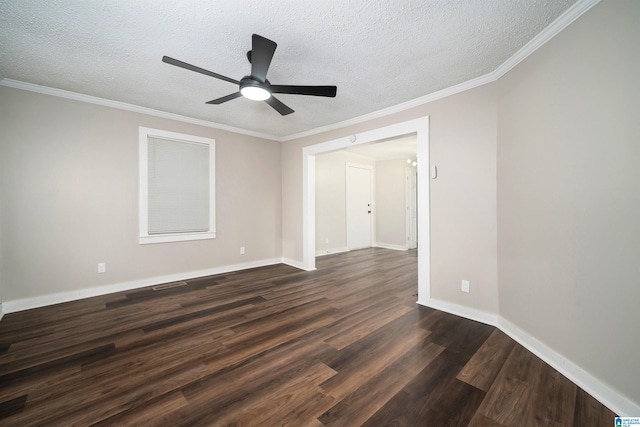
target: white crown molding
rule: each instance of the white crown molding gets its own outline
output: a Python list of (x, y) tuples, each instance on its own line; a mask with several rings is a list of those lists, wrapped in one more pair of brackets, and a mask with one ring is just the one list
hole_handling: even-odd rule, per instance
[(279, 139), (284, 142), (338, 129), (357, 124), (403, 111), (429, 103), (455, 94), (496, 81), (560, 32), (599, 2), (601, 0), (579, 0), (507, 60), (492, 72), (473, 79), (400, 104), (337, 123), (286, 136)]
[(298, 133), (280, 137), (179, 115), (120, 102), (33, 84), (0, 77), (0, 85), (96, 104), (150, 115), (251, 136), (281, 142), (285, 142), (342, 128), (400, 112), (432, 102), (497, 80), (550, 40), (569, 25), (601, 1), (599, 0), (579, 0), (538, 34), (524, 46), (492, 72), (476, 78), (403, 103), (350, 119)]
[(542, 31), (495, 70), (491, 73), (497, 80), (525, 59), (550, 40), (598, 3), (601, 0), (579, 0), (562, 14)]
[(436, 100), (450, 96), (494, 81), (496, 79), (491, 79), (491, 74), (488, 74), (441, 90), (400, 104), (337, 123), (286, 136), (279, 139), (284, 142), (318, 134), (342, 128), (400, 112), (432, 102)]
[(610, 409), (619, 416), (637, 416), (640, 412), (640, 405), (633, 402), (565, 357), (555, 351), (528, 333), (506, 319), (498, 315), (469, 307), (434, 299), (418, 300), (418, 304), (439, 310), (496, 327), (509, 336), (524, 347)]
[(5, 78), (0, 81), (0, 85), (4, 86), (73, 100), (144, 114), (197, 125), (231, 132), (269, 140), (280, 141), (279, 137), (226, 125), (204, 120), (189, 117), (121, 102), (64, 90)]
[(52, 294), (3, 302), (2, 307), (5, 313), (10, 313), (88, 298), (98, 296), (145, 287), (208, 276), (283, 263), (282, 258), (274, 258), (238, 264), (169, 275), (137, 280), (118, 283), (102, 286)]

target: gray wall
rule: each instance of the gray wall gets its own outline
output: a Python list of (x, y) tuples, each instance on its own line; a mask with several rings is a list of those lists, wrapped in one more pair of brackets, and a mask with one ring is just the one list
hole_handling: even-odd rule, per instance
[(406, 159), (399, 159), (381, 160), (376, 162), (375, 177), (376, 186), (375, 191), (376, 244), (393, 248), (408, 247), (408, 243), (406, 239), (406, 211), (405, 170), (407, 166)]
[(640, 296), (640, 90), (637, 81), (640, 70), (640, 2), (616, 0), (600, 3), (499, 81), (498, 118), (498, 278), (501, 315), (636, 402), (640, 402), (640, 338), (637, 313)]
[[(480, 87), (399, 113), (340, 129), (284, 143), (282, 148), (283, 181), (283, 256), (302, 262), (302, 147), (316, 144), (428, 115), (430, 119), (430, 154), (432, 163), (438, 165), (439, 178), (431, 181), (428, 176), (420, 177), (419, 185), (430, 185), (430, 208), (431, 224), (419, 224), (431, 228), (431, 297), (493, 313), (498, 312), (497, 274), (496, 177), (496, 93), (494, 84)], [(472, 291), (468, 294), (460, 292), (461, 279), (471, 280)]]
[[(281, 257), (281, 186), (280, 143), (116, 109), (8, 88), (0, 86), (0, 193), (2, 197), (0, 208), (0, 232), (2, 301), (16, 300), (150, 278)], [(138, 245), (138, 125), (207, 137), (216, 139), (217, 239), (211, 240), (144, 245)], [(97, 274), (97, 262), (107, 262), (107, 273)], [(240, 246), (246, 246), (246, 255), (239, 255)]]
[[(346, 223), (346, 163), (356, 163), (374, 167), (375, 162), (370, 159), (344, 151), (339, 151), (320, 155), (316, 157), (316, 254), (324, 254), (347, 250)], [(329, 242), (325, 243), (328, 237)]]
[(406, 159), (384, 160), (378, 161), (346, 151), (337, 151), (316, 156), (315, 170), (316, 174), (316, 254), (320, 255), (347, 250), (346, 231), (346, 163), (353, 163), (371, 166), (374, 174), (373, 184), (374, 190), (372, 195), (373, 207), (372, 224), (374, 228), (372, 246), (380, 245), (395, 247), (406, 246), (405, 235), (405, 175)]

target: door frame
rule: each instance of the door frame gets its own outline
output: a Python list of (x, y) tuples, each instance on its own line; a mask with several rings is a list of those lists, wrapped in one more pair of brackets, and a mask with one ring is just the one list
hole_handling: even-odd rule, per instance
[(368, 170), (370, 178), (369, 183), (370, 206), (369, 206), (371, 213), (369, 219), (369, 235), (370, 247), (372, 247), (375, 241), (375, 237), (374, 233), (375, 215), (373, 208), (375, 204), (374, 197), (375, 199), (374, 187), (375, 189), (374, 180), (374, 169), (372, 166), (350, 162), (345, 162), (345, 196), (348, 200), (345, 200), (345, 235), (346, 245), (349, 250), (351, 250), (351, 246), (349, 240), (349, 211), (348, 207), (349, 187), (349, 177), (348, 170), (350, 167)]
[[(418, 222), (417, 211), (417, 173), (414, 168), (407, 166), (405, 169), (405, 215), (406, 247), (409, 249), (413, 249), (417, 248), (417, 233), (418, 227), (417, 220)], [(415, 217), (412, 217), (412, 207), (414, 207), (416, 211)]]
[(308, 146), (302, 148), (303, 186), (303, 216), (302, 220), (303, 268), (307, 270), (315, 270), (315, 156), (319, 154), (339, 150), (355, 145), (362, 144), (414, 134), (417, 138), (417, 169), (418, 179), (422, 178), (424, 182), (418, 186), (418, 242), (420, 242), (418, 249), (418, 303), (425, 306), (430, 299), (430, 243), (429, 174), (429, 115), (419, 118), (364, 132)]

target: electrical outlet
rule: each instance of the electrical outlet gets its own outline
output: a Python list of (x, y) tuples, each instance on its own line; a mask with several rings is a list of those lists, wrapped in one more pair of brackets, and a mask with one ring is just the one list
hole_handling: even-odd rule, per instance
[(328, 244), (329, 243), (329, 239), (327, 236), (325, 239), (325, 244)]
[(105, 273), (106, 271), (106, 263), (102, 262), (100, 263), (98, 263), (98, 273)]
[(462, 280), (461, 289), (462, 292), (469, 293), (470, 291), (470, 282), (466, 280)]
[(245, 247), (243, 246), (241, 247), (240, 248), (240, 254), (243, 255), (245, 254)]

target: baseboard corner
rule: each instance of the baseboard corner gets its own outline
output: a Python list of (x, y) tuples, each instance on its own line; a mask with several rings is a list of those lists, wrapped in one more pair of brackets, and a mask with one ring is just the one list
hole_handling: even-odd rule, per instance
[(493, 313), (488, 312), (470, 307), (435, 299), (429, 298), (419, 300), (418, 304), (445, 312), (471, 320), (486, 324), (492, 326), (497, 326), (498, 322), (498, 315)]
[(386, 244), (386, 243), (377, 242), (373, 244), (373, 247), (402, 251), (406, 251), (409, 250), (409, 247), (405, 245)]
[(305, 267), (304, 263), (299, 261), (283, 257), (282, 259), (281, 257), (281, 263), (304, 271), (312, 271), (316, 269), (309, 269)]

